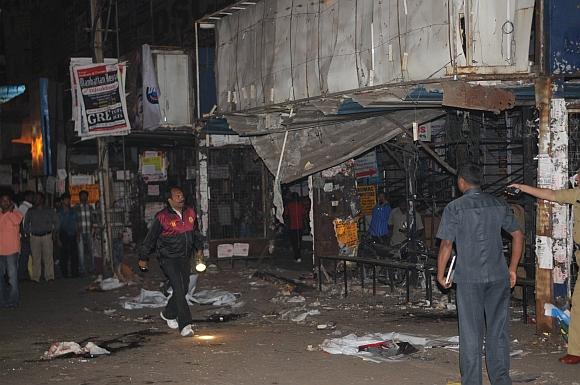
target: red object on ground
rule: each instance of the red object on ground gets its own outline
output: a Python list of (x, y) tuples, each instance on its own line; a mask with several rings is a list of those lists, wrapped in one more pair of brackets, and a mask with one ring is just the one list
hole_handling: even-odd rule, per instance
[(559, 361), (565, 364), (571, 364), (569, 365), (579, 364), (580, 362), (580, 356), (573, 355), (567, 354), (559, 359)]

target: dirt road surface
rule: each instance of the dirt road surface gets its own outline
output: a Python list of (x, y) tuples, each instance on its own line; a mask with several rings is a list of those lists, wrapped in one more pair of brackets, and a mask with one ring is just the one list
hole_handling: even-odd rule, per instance
[[(326, 339), (356, 334), (397, 332), (423, 336), (457, 336), (457, 323), (454, 311), (438, 310), (420, 305), (421, 293), (414, 293), (412, 304), (404, 304), (404, 295), (387, 291), (374, 297), (369, 293), (354, 292), (345, 299), (341, 296), (340, 285), (320, 293), (314, 288), (285, 296), (287, 289), (283, 284), (252, 277), (257, 267), (241, 265), (233, 268), (222, 266), (218, 273), (207, 273), (199, 278), (198, 289), (221, 288), (236, 293), (243, 304), (238, 308), (204, 306), (196, 305), (191, 307), (194, 318), (204, 318), (213, 313), (248, 313), (244, 318), (230, 322), (197, 324), (197, 337), (182, 338), (159, 318), (159, 309), (125, 310), (119, 305), (120, 297), (137, 295), (142, 286), (152, 289), (158, 287), (161, 275), (154, 271), (145, 276), (144, 283), (106, 292), (92, 292), (85, 290), (91, 278), (63, 279), (50, 283), (22, 283), (22, 306), (15, 310), (0, 310), (0, 384), (13, 385), (54, 384), (98, 385), (113, 384), (288, 385), (412, 384), (443, 385), (459, 380), (458, 353), (443, 348), (423, 349), (396, 362), (376, 363), (345, 355), (331, 355), (320, 350), (319, 345)], [(520, 305), (513, 305), (511, 326), (514, 351), (521, 350), (512, 360), (512, 374), (515, 384), (580, 384), (580, 366), (563, 366), (556, 359), (565, 352), (558, 336), (535, 335), (535, 326), (522, 324)], [(46, 361), (39, 359), (54, 341), (92, 342), (109, 347), (113, 354), (94, 358), (72, 357)], [(308, 310), (318, 309), (321, 314), (308, 316), (304, 322), (294, 322), (281, 316), (286, 310), (303, 306)], [(302, 272), (277, 269), (275, 273), (298, 277)], [(304, 296), (305, 303), (286, 303), (294, 295)], [(329, 329), (317, 330), (319, 324), (330, 324)], [(275, 269), (271, 265), (259, 269)]]

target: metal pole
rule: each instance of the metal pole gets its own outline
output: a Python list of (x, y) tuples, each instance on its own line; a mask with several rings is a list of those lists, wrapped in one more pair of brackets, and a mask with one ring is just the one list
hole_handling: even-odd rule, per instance
[(200, 96), (200, 80), (199, 57), (199, 43), (198, 30), (199, 26), (197, 22), (194, 24), (195, 34), (195, 38), (196, 72), (196, 89), (197, 111), (197, 116), (198, 120), (201, 119)]
[[(112, 257), (111, 232), (109, 216), (109, 197), (110, 195), (108, 169), (109, 171), (109, 162), (107, 144), (104, 138), (97, 138), (98, 168), (100, 197), (99, 201), (100, 205), (101, 216), (105, 226), (105, 230), (102, 235), (104, 244), (103, 251), (103, 260), (110, 263), (111, 271), (114, 272)], [(91, 25), (93, 33), (93, 63), (100, 63), (104, 62), (102, 41), (102, 32), (101, 17), (99, 9), (99, 0), (90, 0), (91, 21)]]

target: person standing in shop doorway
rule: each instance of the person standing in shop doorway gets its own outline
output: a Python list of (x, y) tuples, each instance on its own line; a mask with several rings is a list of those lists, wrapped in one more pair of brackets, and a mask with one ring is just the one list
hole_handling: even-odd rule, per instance
[(302, 263), (301, 254), (301, 247), (302, 233), (304, 226), (304, 220), (306, 213), (306, 211), (298, 193), (293, 192), (290, 197), (290, 202), (288, 202), (284, 210), (284, 216), (287, 222), (289, 238), (293, 252), (294, 258), (296, 263)]
[(39, 283), (42, 271), (42, 267), (44, 267), (44, 277), (46, 281), (50, 281), (54, 280), (53, 237), (58, 228), (58, 217), (54, 209), (45, 206), (45, 195), (37, 192), (35, 206), (29, 209), (24, 221), (24, 231), (30, 235), (30, 241), (32, 262), (31, 273), (31, 280)]
[(83, 190), (79, 192), (79, 203), (75, 208), (77, 214), (79, 225), (79, 239), (78, 248), (79, 268), (80, 274), (91, 273), (94, 271), (94, 256), (92, 248), (93, 216), (93, 209), (88, 202), (89, 194), (87, 191)]
[(391, 212), (391, 207), (384, 192), (380, 192), (378, 196), (378, 201), (372, 211), (372, 215), (369, 227), (369, 233), (375, 242), (387, 245), (389, 241), (390, 232), (388, 223)]
[(58, 210), (59, 224), (59, 238), (58, 238), (60, 250), (60, 265), (63, 276), (71, 278), (78, 277), (79, 273), (78, 248), (77, 242), (80, 235), (79, 231), (79, 223), (77, 213), (71, 206), (71, 199), (70, 194), (64, 193), (61, 197), (62, 207)]

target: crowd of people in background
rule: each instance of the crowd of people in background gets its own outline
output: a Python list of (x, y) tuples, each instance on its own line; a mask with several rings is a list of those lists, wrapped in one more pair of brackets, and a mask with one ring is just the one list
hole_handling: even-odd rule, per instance
[[(396, 207), (392, 207), (387, 196), (384, 192), (379, 192), (378, 197), (377, 204), (374, 206), (369, 223), (368, 232), (374, 241), (381, 244), (394, 246), (395, 247), (402, 244), (407, 238), (408, 204), (406, 199), (400, 199)], [(421, 216), (415, 212), (414, 217), (415, 232), (416, 236), (421, 236), (424, 228)]]
[[(92, 240), (97, 228), (94, 207), (88, 203), (89, 194), (85, 190), (79, 193), (79, 203), (73, 207), (70, 194), (66, 193), (54, 201), (53, 206), (47, 205), (45, 194), (27, 191), (16, 197), (11, 191), (2, 191), (0, 197), (0, 308), (11, 308), (19, 306), (19, 281), (28, 280), (39, 283), (42, 281), (51, 282), (58, 276), (65, 278), (74, 278), (84, 275), (103, 272), (93, 254)], [(55, 275), (55, 264), (58, 268)]]
[[(396, 205), (391, 205), (389, 198), (384, 192), (379, 192), (376, 205), (373, 208), (371, 215), (366, 218), (367, 231), (374, 242), (387, 246), (397, 247), (403, 244), (407, 239), (408, 206), (407, 199), (401, 199), (396, 201)], [(288, 192), (285, 197), (284, 216), (284, 220), (287, 238), (292, 248), (293, 256), (296, 263), (302, 262), (301, 251), (302, 236), (309, 233), (308, 229), (310, 218), (307, 216), (310, 209), (310, 199), (307, 197), (302, 197), (296, 192)], [(419, 238), (423, 236), (424, 227), (421, 215), (415, 211), (414, 224), (415, 236)]]

